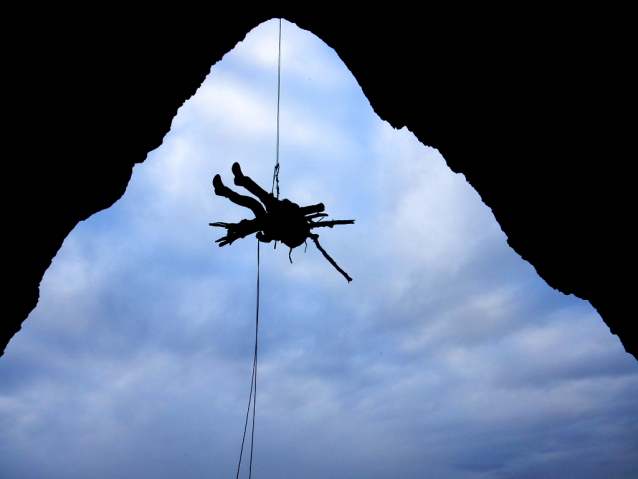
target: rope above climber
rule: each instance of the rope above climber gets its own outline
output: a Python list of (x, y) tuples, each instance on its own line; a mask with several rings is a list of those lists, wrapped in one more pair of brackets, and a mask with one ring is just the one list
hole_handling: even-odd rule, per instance
[(323, 212), (325, 208), (322, 203), (303, 207), (286, 199), (280, 200), (272, 194), (265, 191), (249, 177), (243, 174), (238, 163), (233, 163), (232, 168), (235, 185), (243, 187), (260, 200), (239, 194), (223, 184), (220, 175), (215, 176), (212, 183), (215, 189), (215, 194), (227, 198), (236, 204), (250, 209), (256, 217), (252, 219), (245, 219), (237, 223), (226, 223), (222, 222), (210, 223), (211, 226), (227, 228), (227, 235), (217, 240), (220, 247), (255, 233), (258, 240), (262, 242), (280, 241), (290, 248), (290, 252), (310, 238), (328, 261), (350, 282), (352, 279), (334, 261), (321, 246), (318, 241), (319, 235), (311, 231), (315, 228), (347, 224), (354, 224), (354, 220), (322, 220), (328, 215)]

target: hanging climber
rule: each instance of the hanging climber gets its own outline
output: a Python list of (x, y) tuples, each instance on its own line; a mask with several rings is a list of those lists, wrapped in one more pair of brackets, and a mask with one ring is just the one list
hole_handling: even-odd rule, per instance
[(221, 246), (232, 243), (236, 240), (255, 233), (258, 240), (262, 242), (280, 241), (290, 248), (290, 252), (310, 238), (326, 258), (350, 282), (351, 278), (341, 269), (320, 245), (318, 241), (318, 235), (311, 232), (314, 227), (332, 227), (341, 224), (354, 224), (354, 220), (339, 220), (323, 221), (322, 218), (329, 215), (323, 213), (324, 207), (323, 203), (302, 207), (286, 199), (280, 200), (272, 194), (265, 191), (249, 177), (243, 174), (238, 163), (234, 163), (231, 168), (234, 175), (234, 184), (243, 187), (259, 199), (261, 203), (252, 197), (241, 195), (237, 193), (223, 184), (220, 175), (215, 176), (212, 183), (215, 189), (215, 194), (227, 198), (236, 204), (250, 209), (255, 214), (255, 219), (246, 219), (236, 223), (228, 223), (218, 222), (209, 224), (213, 226), (227, 228), (227, 235), (215, 241)]

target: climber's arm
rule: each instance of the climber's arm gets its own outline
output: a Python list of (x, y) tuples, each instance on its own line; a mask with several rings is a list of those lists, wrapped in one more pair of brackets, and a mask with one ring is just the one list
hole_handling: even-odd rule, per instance
[(257, 232), (262, 229), (261, 223), (257, 218), (249, 220), (243, 220), (238, 223), (225, 223), (223, 222), (209, 223), (210, 226), (223, 227), (227, 229), (227, 235), (217, 240), (220, 247), (227, 244), (231, 244), (236, 240)]

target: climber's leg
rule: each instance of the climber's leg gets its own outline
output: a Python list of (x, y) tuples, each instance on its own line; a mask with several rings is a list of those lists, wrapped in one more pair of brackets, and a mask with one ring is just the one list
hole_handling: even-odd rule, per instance
[(241, 206), (251, 209), (257, 218), (266, 216), (266, 212), (263, 206), (256, 199), (246, 196), (240, 195), (224, 185), (223, 184), (220, 175), (216, 175), (213, 180), (213, 185), (215, 189), (215, 194), (219, 196), (226, 197), (234, 203)]
[(241, 171), (239, 163), (235, 162), (232, 166), (232, 171), (235, 177), (234, 180), (235, 185), (244, 187), (251, 193), (257, 197), (267, 208), (271, 208), (273, 204), (277, 201), (275, 197), (264, 190), (249, 177), (244, 175)]

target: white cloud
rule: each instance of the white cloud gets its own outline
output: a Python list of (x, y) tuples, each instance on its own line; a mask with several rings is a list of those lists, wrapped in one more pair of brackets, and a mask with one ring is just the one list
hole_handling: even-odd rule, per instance
[[(311, 83), (314, 90), (333, 89), (341, 89), (355, 81), (349, 72), (343, 65), (334, 51), (318, 38), (299, 28), (294, 24), (283, 19), (282, 24), (281, 65), (282, 75), (282, 88), (299, 88), (299, 84)], [(279, 22), (276, 18), (262, 24), (250, 32), (250, 40), (239, 43), (233, 53), (241, 63), (254, 68), (259, 68), (266, 78), (274, 80), (276, 86), (277, 77), (279, 30)]]

